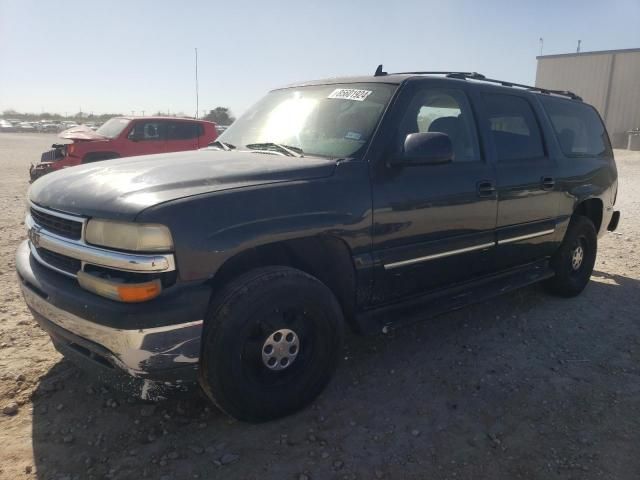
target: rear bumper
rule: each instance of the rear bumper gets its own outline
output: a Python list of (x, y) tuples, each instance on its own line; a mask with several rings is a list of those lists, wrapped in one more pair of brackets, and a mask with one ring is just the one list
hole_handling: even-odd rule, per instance
[(123, 304), (94, 295), (80, 288), (75, 279), (67, 278), (37, 263), (30, 253), (28, 245), (25, 241), (17, 250), (16, 267), (25, 301), (41, 327), (49, 333), (57, 349), (80, 364), (84, 368), (96, 372), (100, 378), (137, 395), (148, 398), (161, 396), (160, 390), (188, 387), (196, 381), (204, 316), (208, 304), (209, 292), (207, 286), (173, 287), (156, 299), (142, 304)]

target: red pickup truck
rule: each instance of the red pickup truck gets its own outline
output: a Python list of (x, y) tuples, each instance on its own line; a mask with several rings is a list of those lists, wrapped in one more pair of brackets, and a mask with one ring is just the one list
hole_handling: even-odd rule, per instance
[(215, 124), (207, 121), (169, 117), (115, 117), (108, 121), (95, 131), (85, 126), (76, 127), (62, 132), (60, 138), (72, 140), (72, 143), (52, 145), (52, 149), (42, 154), (40, 163), (30, 166), (30, 176), (33, 181), (49, 172), (81, 164), (115, 158), (199, 149), (205, 147), (219, 136)]

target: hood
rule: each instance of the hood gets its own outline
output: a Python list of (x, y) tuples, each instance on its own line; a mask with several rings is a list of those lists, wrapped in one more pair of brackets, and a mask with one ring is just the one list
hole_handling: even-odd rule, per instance
[(304, 180), (329, 176), (334, 172), (336, 163), (332, 160), (309, 157), (302, 158), (247, 152), (231, 152), (212, 150), (200, 150), (167, 154), (140, 156), (104, 161), (63, 169), (44, 176), (33, 183), (29, 192), (29, 199), (38, 205), (73, 214), (114, 219), (132, 219), (143, 210), (157, 204), (190, 196), (221, 191), (234, 188), (248, 187), (272, 183)]
[(87, 126), (81, 125), (82, 126), (73, 127), (63, 131), (58, 135), (59, 138), (75, 140), (104, 140), (107, 138), (102, 135), (98, 134), (93, 130)]

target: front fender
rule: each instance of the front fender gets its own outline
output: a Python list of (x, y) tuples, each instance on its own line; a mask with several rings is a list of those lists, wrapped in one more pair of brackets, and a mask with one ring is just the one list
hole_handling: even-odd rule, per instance
[(372, 216), (371, 211), (371, 196), (367, 163), (355, 161), (339, 165), (332, 176), (325, 178), (288, 182), (227, 190), (176, 200), (147, 209), (137, 217), (137, 221), (159, 223), (169, 226), (173, 235), (179, 276), (182, 281), (206, 280), (212, 277), (226, 260), (245, 250), (277, 242), (325, 234), (339, 238), (345, 242), (354, 256), (370, 253)]

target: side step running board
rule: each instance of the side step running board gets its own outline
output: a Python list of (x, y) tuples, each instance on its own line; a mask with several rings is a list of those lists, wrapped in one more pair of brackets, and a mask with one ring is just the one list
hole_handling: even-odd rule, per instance
[(356, 316), (356, 322), (362, 333), (373, 334), (404, 326), (473, 304), (478, 303), (507, 292), (513, 291), (551, 277), (555, 274), (550, 268), (548, 260), (544, 260), (488, 277), (468, 282), (397, 303), (389, 304), (373, 309), (363, 311)]

